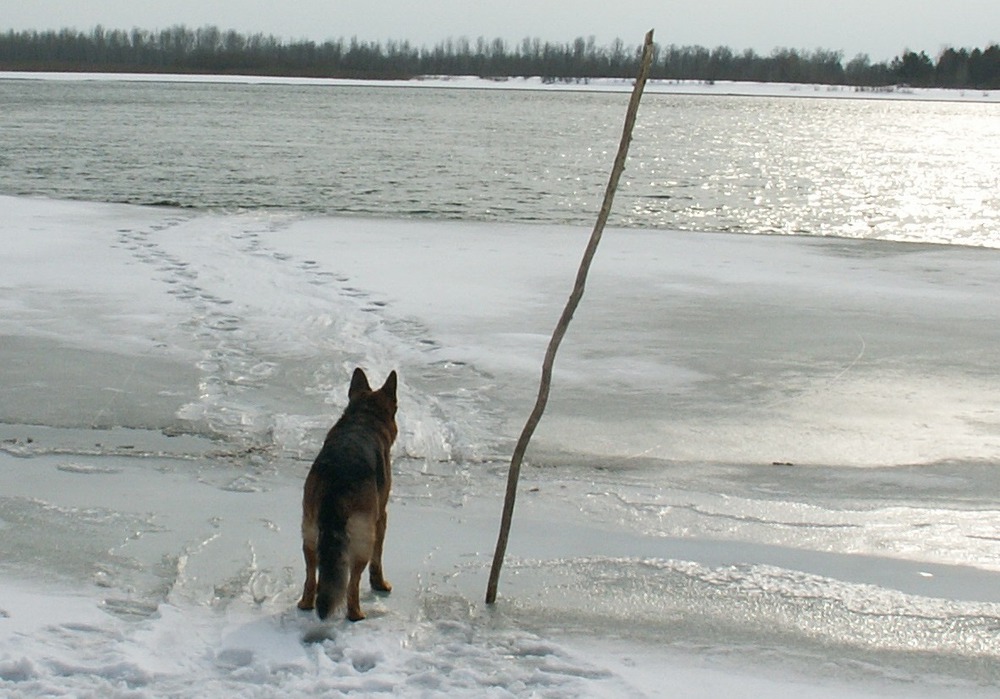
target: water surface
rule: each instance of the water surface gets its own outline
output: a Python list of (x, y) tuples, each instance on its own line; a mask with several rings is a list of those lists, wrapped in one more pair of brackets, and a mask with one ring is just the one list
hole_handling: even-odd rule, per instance
[[(619, 140), (627, 94), (313, 85), (26, 81), (9, 79), (0, 85), (0, 193), (212, 209), (267, 209), (326, 214), (592, 225)], [(612, 218), (612, 225), (679, 230), (818, 235), (1000, 246), (1000, 104), (647, 94), (643, 101), (628, 166)]]

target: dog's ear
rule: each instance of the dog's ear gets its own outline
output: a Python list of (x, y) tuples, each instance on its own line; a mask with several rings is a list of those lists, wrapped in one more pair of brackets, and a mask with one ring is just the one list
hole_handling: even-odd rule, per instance
[(367, 378), (364, 372), (361, 368), (356, 368), (354, 371), (348, 393), (349, 399), (353, 399), (358, 394), (362, 392), (371, 392), (371, 388)]
[(389, 375), (382, 387), (381, 387), (380, 392), (389, 397), (394, 401), (396, 400), (397, 384), (397, 375), (394, 369)]

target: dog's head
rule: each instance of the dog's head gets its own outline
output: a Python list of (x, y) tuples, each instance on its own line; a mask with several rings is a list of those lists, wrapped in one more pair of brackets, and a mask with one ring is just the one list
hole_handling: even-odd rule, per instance
[(364, 401), (369, 408), (378, 411), (385, 419), (394, 420), (397, 408), (397, 375), (395, 369), (391, 372), (383, 385), (377, 390), (372, 389), (367, 377), (361, 368), (355, 368), (348, 393), (349, 402), (353, 404), (357, 401)]

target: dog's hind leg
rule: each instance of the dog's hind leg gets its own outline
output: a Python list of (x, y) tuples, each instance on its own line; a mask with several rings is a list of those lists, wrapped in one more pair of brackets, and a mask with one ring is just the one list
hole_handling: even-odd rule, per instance
[(347, 593), (347, 616), (350, 621), (354, 622), (362, 620), (366, 618), (360, 607), (360, 594), (359, 589), (361, 576), (368, 562), (364, 558), (359, 558), (352, 561)]
[(359, 595), (360, 580), (365, 568), (372, 559), (376, 528), (376, 522), (369, 512), (356, 514), (350, 517), (347, 523), (348, 541), (348, 557), (350, 569), (350, 574), (347, 590), (347, 616), (352, 621), (359, 621), (365, 618), (365, 614), (361, 611)]
[(387, 593), (391, 592), (392, 586), (385, 578), (382, 563), (383, 549), (387, 523), (387, 514), (384, 508), (383, 508), (376, 522), (375, 538), (369, 572), (370, 583), (373, 590)]
[(314, 609), (317, 587), (317, 562), (318, 530), (315, 525), (310, 526), (303, 522), (303, 552), (306, 569), (306, 576), (302, 596), (297, 606), (302, 610), (310, 610)]

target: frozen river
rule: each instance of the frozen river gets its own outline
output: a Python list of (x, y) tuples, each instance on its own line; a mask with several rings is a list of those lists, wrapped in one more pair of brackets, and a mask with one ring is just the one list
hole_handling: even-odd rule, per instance
[[(992, 250), (865, 241), (608, 231), (584, 302), (558, 359), (553, 398), (529, 454), (498, 608), (482, 606), (509, 448), (532, 401), (541, 353), (568, 288), (587, 231), (523, 226), (212, 213), (0, 197), (6, 223), (0, 321), (0, 571), (0, 686), (13, 695), (66, 690), (125, 696), (220, 692), (261, 696), (333, 690), (416, 696), (426, 693), (657, 695), (666, 676), (694, 697), (743, 690), (767, 697), (808, 689), (809, 696), (988, 696), (1000, 686), (1000, 513), (995, 499), (1000, 420), (996, 403), (1000, 260)], [(343, 405), (349, 371), (357, 364), (379, 379), (394, 367), (401, 376), (400, 429), (386, 558), (394, 595), (366, 602), (376, 613), (364, 625), (319, 627), (293, 609), (301, 576), (297, 524), (301, 481), (324, 431)]]

